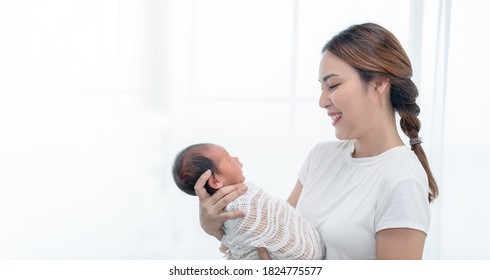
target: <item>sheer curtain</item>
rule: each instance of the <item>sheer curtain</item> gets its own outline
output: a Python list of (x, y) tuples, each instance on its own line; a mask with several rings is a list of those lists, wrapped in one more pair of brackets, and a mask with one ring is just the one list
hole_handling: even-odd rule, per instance
[[(439, 224), (440, 228), (439, 247), (439, 257), (446, 259), (490, 259), (490, 242), (487, 238), (490, 234), (490, 223), (486, 216), (490, 209), (486, 198), (490, 195), (489, 184), (485, 174), (490, 166), (486, 160), (490, 155), (487, 147), (489, 134), (486, 128), (490, 118), (485, 112), (490, 104), (489, 90), (486, 80), (490, 72), (487, 66), (490, 62), (490, 57), (486, 55), (490, 31), (489, 19), (486, 11), (490, 10), (490, 4), (484, 1), (444, 1), (440, 8), (447, 12), (439, 34), (442, 38), (439, 49), (447, 53), (440, 57), (440, 72), (447, 71), (439, 77), (436, 72), (437, 83), (434, 99), (434, 113), (440, 116), (434, 116), (432, 133), (442, 136), (441, 143), (435, 143), (431, 146), (439, 150), (436, 154), (442, 163), (439, 175), (443, 193), (439, 202), (440, 210)], [(469, 119), (463, 115), (471, 111)], [(435, 130), (435, 125), (440, 126), (439, 131)]]
[(485, 55), (490, 25), (485, 14), (490, 5), (483, 1), (434, 1), (412, 0), (397, 1), (395, 10), (390, 0), (361, 1), (287, 0), (235, 0), (51, 1), (0, 1), (0, 78), (0, 224), (0, 259), (219, 259), (218, 242), (204, 233), (199, 226), (197, 198), (185, 195), (174, 186), (170, 170), (175, 154), (187, 145), (198, 142), (218, 143), (240, 158), (247, 178), (283, 199), (287, 197), (297, 178), (297, 173), (307, 153), (316, 142), (336, 139), (325, 113), (317, 106), (320, 88), (317, 80), (321, 46), (334, 34), (352, 24), (370, 21), (386, 26), (398, 37), (412, 59), (415, 83), (419, 86), (422, 128), (425, 148), (440, 187), (441, 196), (432, 207), (433, 216), (424, 259), (490, 259), (489, 224), (484, 214), (490, 210), (485, 200), (490, 193), (484, 175), (487, 157), (485, 123), (489, 118), (484, 112), (490, 102), (485, 80), (489, 58)]
[(168, 114), (165, 90), (165, 59), (168, 54), (165, 45), (167, 2), (155, 1), (0, 1), (0, 62), (0, 200), (0, 259), (64, 259), (163, 258), (170, 247), (165, 234), (169, 219), (162, 206), (167, 195), (162, 183), (167, 173), (164, 167)]

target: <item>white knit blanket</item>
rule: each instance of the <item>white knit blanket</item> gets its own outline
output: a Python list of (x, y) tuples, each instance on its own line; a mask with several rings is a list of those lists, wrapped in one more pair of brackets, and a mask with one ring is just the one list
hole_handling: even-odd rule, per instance
[(221, 241), (226, 248), (226, 257), (229, 259), (238, 259), (242, 260), (259, 259), (257, 251), (257, 247), (263, 247), (267, 249), (272, 259), (279, 259), (283, 260), (294, 259), (324, 259), (326, 251), (323, 241), (318, 231), (303, 218), (299, 215), (298, 211), (291, 206), (285, 201), (279, 199), (266, 193), (260, 188), (252, 183), (246, 182), (248, 191), (227, 206), (226, 211), (243, 210), (247, 215), (242, 218), (232, 219), (225, 221), (224, 227), (225, 234)]

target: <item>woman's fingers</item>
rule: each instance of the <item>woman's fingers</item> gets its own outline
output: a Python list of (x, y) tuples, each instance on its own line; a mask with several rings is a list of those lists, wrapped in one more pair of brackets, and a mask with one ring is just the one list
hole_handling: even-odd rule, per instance
[(234, 211), (230, 212), (224, 211), (220, 214), (220, 219), (223, 221), (230, 220), (228, 219), (240, 218), (244, 217), (246, 214), (245, 212), (241, 211)]
[(210, 196), (204, 187), (207, 181), (211, 177), (211, 172), (208, 170), (200, 176), (194, 187), (196, 194), (199, 199), (199, 210), (201, 226), (205, 232), (221, 240), (223, 233), (222, 227), (225, 220), (242, 217), (246, 215), (241, 211), (228, 212), (224, 210), (227, 205), (241, 195), (245, 193), (247, 188), (244, 184), (238, 184), (224, 187), (220, 189), (212, 195)]
[(261, 247), (257, 249), (258, 254), (260, 259), (263, 260), (271, 260), (269, 253), (266, 248)]
[(226, 186), (220, 189), (214, 194), (212, 195), (210, 199), (210, 203), (216, 207), (216, 209), (220, 209), (221, 210), (225, 208), (229, 203), (233, 201), (238, 197), (242, 195), (246, 192), (247, 188), (245, 184), (236, 184), (234, 185)]
[(194, 187), (194, 189), (200, 201), (202, 201), (209, 197), (209, 195), (204, 187), (206, 185), (205, 184), (211, 175), (211, 172), (212, 171), (208, 170), (202, 174), (197, 181)]

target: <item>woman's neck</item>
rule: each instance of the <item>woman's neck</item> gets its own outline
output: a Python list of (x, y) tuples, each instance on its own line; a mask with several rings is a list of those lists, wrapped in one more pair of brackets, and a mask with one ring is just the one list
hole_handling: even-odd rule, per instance
[(392, 148), (404, 145), (400, 138), (400, 141), (394, 141), (390, 143), (377, 144), (371, 145), (360, 142), (362, 141), (356, 140), (354, 153), (353, 151), (352, 156), (352, 157), (356, 158), (371, 157), (379, 155)]
[(395, 147), (404, 145), (404, 144), (397, 131), (395, 123), (390, 123), (385, 126), (381, 126), (377, 129), (370, 132), (370, 133), (357, 138), (355, 142), (355, 149), (351, 156), (355, 158), (370, 157), (376, 156), (390, 149)]

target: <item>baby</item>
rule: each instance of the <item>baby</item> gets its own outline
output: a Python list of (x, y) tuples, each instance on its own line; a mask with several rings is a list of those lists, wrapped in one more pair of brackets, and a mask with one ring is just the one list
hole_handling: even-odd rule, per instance
[(262, 189), (250, 182), (246, 182), (242, 170), (242, 164), (237, 157), (231, 156), (223, 147), (213, 144), (204, 143), (192, 145), (186, 148), (177, 155), (173, 168), (173, 178), (177, 186), (186, 193), (195, 196), (194, 186), (200, 175), (210, 169), (212, 173), (205, 186), (208, 193), (212, 194), (224, 186), (243, 183), (247, 185), (248, 189), (246, 193), (227, 205), (226, 211), (242, 210), (246, 213), (245, 217), (225, 221), (223, 229), (225, 234), (220, 242), (227, 248), (226, 253), (227, 259), (259, 259), (257, 248), (262, 247), (267, 249), (272, 259), (324, 259), (326, 251), (322, 238), (315, 228), (299, 215), (297, 211), (286, 202), (265, 193)]

